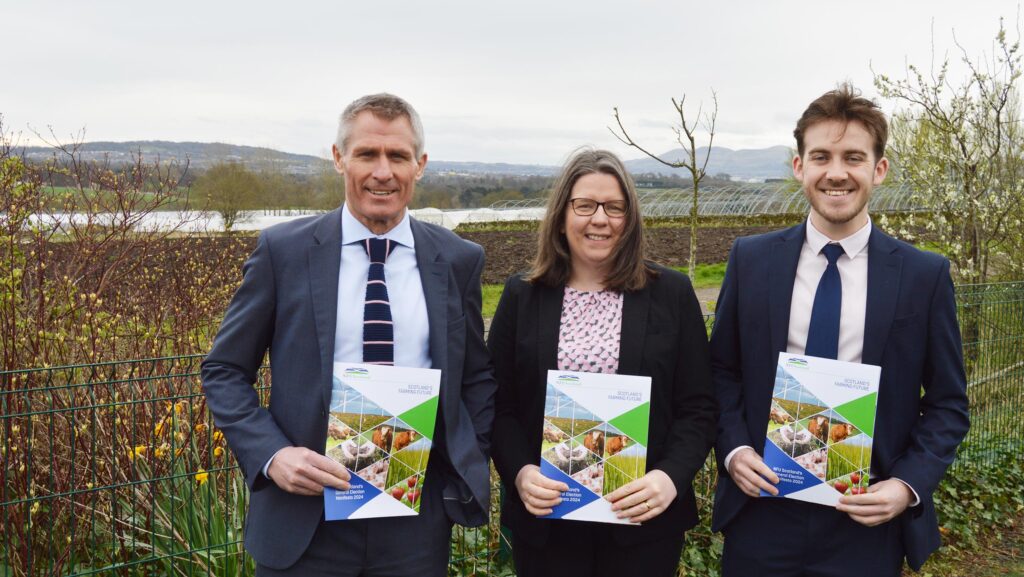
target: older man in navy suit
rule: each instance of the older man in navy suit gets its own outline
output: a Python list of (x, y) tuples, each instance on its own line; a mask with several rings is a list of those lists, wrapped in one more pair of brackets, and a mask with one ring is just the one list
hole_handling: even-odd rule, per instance
[[(336, 170), (345, 178), (345, 204), (331, 213), (275, 226), (264, 231), (243, 269), (243, 281), (228, 308), (213, 347), (201, 368), (208, 405), (234, 452), (251, 491), (244, 544), (257, 563), (257, 575), (446, 575), (451, 524), (480, 525), (486, 521), (489, 501), (488, 453), (496, 386), (482, 336), (480, 276), (484, 261), (481, 248), (442, 228), (410, 219), (407, 209), (427, 162), (421, 123), (415, 110), (404, 100), (384, 93), (356, 99), (342, 114), (333, 154)], [(348, 488), (349, 472), (324, 454), (334, 361), (383, 363), (442, 370), (439, 415), (418, 516), (325, 522), (323, 487)], [(253, 384), (268, 349), (272, 371), (270, 405), (262, 408)], [(368, 295), (384, 286), (384, 301)], [(379, 303), (388, 302), (388, 313), (380, 313)]]
[[(807, 222), (788, 229), (735, 241), (719, 298), (711, 345), (713, 373), (721, 409), (716, 453), (722, 474), (716, 492), (713, 529), (725, 531), (724, 576), (899, 576), (905, 558), (917, 570), (940, 543), (932, 495), (969, 427), (965, 373), (948, 260), (893, 239), (872, 225), (866, 207), (873, 188), (883, 182), (890, 165), (884, 155), (888, 129), (884, 115), (872, 101), (859, 97), (849, 85), (843, 85), (811, 102), (794, 131), (799, 151), (792, 168), (811, 206)], [(784, 499), (758, 498), (761, 490), (777, 495), (778, 478), (762, 460), (777, 358), (782, 351), (881, 366), (870, 485), (866, 493), (843, 496), (837, 508)]]

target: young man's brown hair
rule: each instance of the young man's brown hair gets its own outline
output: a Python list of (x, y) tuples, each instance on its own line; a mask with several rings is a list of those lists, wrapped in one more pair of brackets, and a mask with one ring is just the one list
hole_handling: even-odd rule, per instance
[(884, 156), (888, 133), (888, 126), (884, 113), (873, 101), (862, 97), (849, 83), (842, 83), (835, 89), (824, 94), (813, 101), (802, 114), (794, 131), (799, 155), (804, 156), (804, 133), (812, 125), (822, 121), (835, 120), (845, 123), (856, 121), (862, 124), (874, 140), (873, 150), (875, 163)]

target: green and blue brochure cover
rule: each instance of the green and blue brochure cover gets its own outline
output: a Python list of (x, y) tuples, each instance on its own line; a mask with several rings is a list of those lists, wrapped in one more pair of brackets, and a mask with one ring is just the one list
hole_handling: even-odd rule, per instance
[(335, 363), (326, 444), (326, 455), (345, 466), (351, 474), (351, 487), (347, 492), (325, 487), (325, 520), (337, 520), (418, 515), (422, 485), (430, 451), (437, 413), (440, 378), (440, 370), (351, 363)]
[[(764, 461), (779, 477), (779, 497), (835, 506), (841, 496), (865, 492), (869, 483), (871, 455), (881, 367), (782, 352), (779, 357), (766, 435)], [(762, 490), (762, 496), (770, 496)]]
[(559, 371), (548, 371), (540, 468), (545, 477), (566, 483), (569, 487), (552, 513), (540, 518), (577, 520), (629, 524), (628, 520), (618, 519), (611, 510), (611, 503), (601, 498), (627, 483), (643, 476), (646, 470), (651, 381), (650, 377)]

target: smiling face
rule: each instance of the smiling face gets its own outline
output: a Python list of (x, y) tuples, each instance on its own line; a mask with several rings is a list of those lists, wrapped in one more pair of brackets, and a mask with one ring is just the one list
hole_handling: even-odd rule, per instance
[(793, 159), (793, 175), (802, 183), (804, 192), (811, 205), (811, 220), (815, 228), (833, 240), (840, 240), (859, 230), (867, 221), (867, 204), (874, 187), (882, 183), (888, 171), (888, 159), (875, 159), (872, 152), (874, 143), (872, 136), (860, 122), (854, 121), (846, 123), (836, 120), (827, 120), (811, 125), (804, 133), (804, 154)]
[(580, 216), (575, 213), (571, 205), (571, 199), (584, 198), (599, 202), (618, 201), (626, 201), (625, 196), (616, 178), (606, 173), (590, 173), (579, 178), (574, 184), (570, 195), (570, 203), (566, 206), (562, 233), (566, 236), (571, 260), (572, 278), (603, 279), (612, 266), (611, 256), (621, 237), (625, 221), (624, 217), (614, 218), (607, 217), (604, 207), (599, 207), (592, 216)]
[(335, 168), (345, 179), (346, 203), (354, 217), (376, 234), (383, 234), (399, 223), (414, 194), (415, 182), (422, 176), (427, 160), (427, 154), (417, 157), (415, 153), (415, 135), (408, 118), (401, 116), (390, 121), (379, 118), (369, 111), (363, 111), (352, 122), (345, 151), (339, 150), (337, 146), (332, 147)]

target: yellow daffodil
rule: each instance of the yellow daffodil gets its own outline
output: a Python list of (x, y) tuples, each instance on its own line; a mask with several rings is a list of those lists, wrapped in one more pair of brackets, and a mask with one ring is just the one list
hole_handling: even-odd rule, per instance
[(208, 479), (208, 473), (204, 469), (200, 468), (198, 472), (195, 475), (195, 480), (200, 486), (206, 483)]
[(219, 447), (214, 448), (213, 455), (218, 458), (223, 456), (224, 452), (224, 448), (217, 446)]

